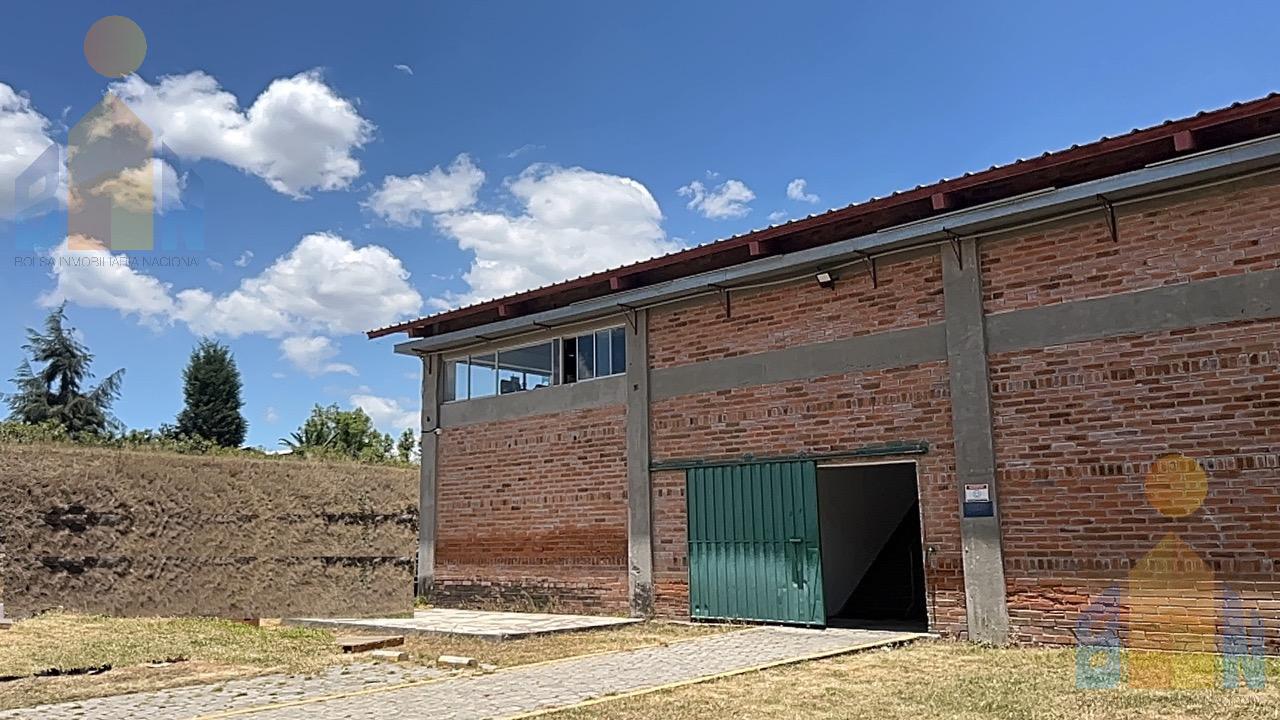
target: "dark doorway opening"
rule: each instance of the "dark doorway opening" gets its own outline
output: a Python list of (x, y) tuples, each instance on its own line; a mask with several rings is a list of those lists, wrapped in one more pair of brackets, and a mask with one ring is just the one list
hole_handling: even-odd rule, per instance
[(872, 465), (826, 465), (817, 468), (817, 482), (823, 581), (827, 624), (836, 627), (871, 627), (922, 631), (927, 629), (927, 617), (923, 551), (916, 472), (913, 462)]

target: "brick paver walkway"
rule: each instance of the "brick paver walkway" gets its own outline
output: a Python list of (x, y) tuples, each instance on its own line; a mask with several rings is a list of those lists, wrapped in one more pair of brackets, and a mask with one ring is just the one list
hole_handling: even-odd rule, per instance
[(359, 664), (335, 667), (315, 676), (273, 675), (165, 690), (92, 699), (77, 702), (20, 709), (0, 712), (1, 720), (183, 720), (212, 713), (331, 695), (446, 676), (445, 672), (428, 667), (382, 664)]
[[(535, 711), (566, 706), (599, 697), (642, 690), (814, 655), (898, 642), (919, 636), (911, 633), (832, 629), (821, 631), (774, 627), (761, 627), (678, 642), (666, 646), (635, 649), (504, 670), (488, 674), (462, 675), (436, 682), (345, 697), (339, 696), (287, 707), (270, 707), (287, 699), (280, 697), (259, 697), (261, 708), (239, 716), (248, 720), (347, 720), (371, 718), (390, 718), (446, 720), (477, 720), (507, 717)], [(70, 706), (47, 706), (13, 714), (0, 713), (0, 719), (16, 718), (50, 720), (146, 719), (153, 720), (201, 717), (198, 713), (182, 715), (159, 709), (154, 694), (132, 696), (140, 709), (119, 703), (127, 698), (90, 701)], [(196, 708), (185, 703), (180, 710), (189, 713)]]

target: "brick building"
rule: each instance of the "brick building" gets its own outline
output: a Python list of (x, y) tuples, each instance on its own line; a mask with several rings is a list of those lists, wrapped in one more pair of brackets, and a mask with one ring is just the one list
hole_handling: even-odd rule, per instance
[(420, 588), (442, 604), (488, 599), (548, 601), (563, 609), (822, 624), (895, 622), (977, 640), (1068, 642), (1099, 615), (1118, 618), (1130, 644), (1152, 644), (1222, 626), (1226, 617), (1254, 618), (1272, 649), (1280, 644), (1280, 519), (1280, 98), (1273, 96), (899, 193), (641, 263), (370, 332), (371, 337), (407, 333), (395, 351), (420, 357), (424, 367)]

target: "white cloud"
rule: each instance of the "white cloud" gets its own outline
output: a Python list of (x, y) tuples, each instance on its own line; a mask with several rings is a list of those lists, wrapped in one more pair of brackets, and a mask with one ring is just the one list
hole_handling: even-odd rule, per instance
[(351, 154), (370, 139), (374, 126), (360, 115), (352, 103), (336, 94), (315, 71), (275, 80), (244, 110), (235, 96), (220, 87), (216, 79), (198, 70), (187, 74), (161, 77), (154, 85), (135, 75), (109, 86), (157, 134), (157, 139), (183, 158), (206, 158), (220, 161), (263, 178), (272, 188), (294, 197), (305, 197), (309, 190), (334, 190), (347, 187), (361, 172), (360, 162)]
[(87, 307), (111, 308), (125, 315), (136, 315), (151, 325), (182, 320), (195, 334), (236, 336), (257, 333), (272, 337), (297, 336), (304, 333), (356, 333), (401, 320), (420, 311), (423, 299), (408, 283), (409, 275), (398, 258), (380, 246), (356, 247), (345, 239), (327, 233), (305, 236), (296, 246), (255, 277), (244, 279), (234, 291), (218, 296), (198, 287), (173, 293), (170, 285), (129, 266), (129, 255), (111, 253), (94, 241), (76, 237), (62, 243), (53, 253), (55, 287), (39, 299), (47, 305), (67, 301)]
[(176, 317), (186, 322), (197, 334), (238, 335), (256, 333), (277, 337), (312, 330), (336, 334), (355, 333), (400, 320), (421, 310), (422, 298), (408, 283), (409, 275), (398, 258), (380, 246), (355, 247), (351, 242), (332, 234), (310, 234), (257, 276), (243, 280), (238, 288), (220, 297), (201, 289), (184, 290), (176, 294)]
[(789, 182), (786, 189), (786, 193), (787, 197), (793, 200), (810, 203), (817, 203), (820, 199), (818, 195), (807, 192), (807, 181), (802, 178), (796, 178)]
[(475, 205), (477, 194), (485, 179), (485, 175), (466, 154), (459, 154), (446, 170), (438, 165), (425, 173), (406, 176), (386, 176), (382, 185), (363, 205), (392, 224), (408, 227), (420, 227), (425, 213), (435, 214), (458, 211)]
[(244, 250), (238, 258), (232, 263), (237, 267), (246, 267), (253, 258), (255, 254), (250, 250)]
[(751, 189), (739, 180), (730, 179), (711, 190), (707, 189), (702, 182), (695, 180), (677, 190), (680, 196), (690, 198), (687, 207), (700, 213), (708, 219), (725, 219), (742, 217), (750, 212), (749, 203), (756, 198)]
[(338, 354), (338, 349), (330, 338), (322, 336), (297, 336), (284, 339), (280, 344), (282, 355), (296, 367), (312, 377), (328, 373), (344, 373), (358, 376), (357, 370), (349, 364), (329, 362)]
[(269, 424), (275, 424), (279, 419), (278, 411), (273, 406), (269, 406), (265, 409), (264, 416), (264, 420)]
[(221, 272), (224, 268), (224, 264), (215, 260), (211, 258), (206, 258), (206, 264), (210, 267), (217, 272)]
[(524, 210), (519, 214), (473, 211), (436, 215), (437, 226), (456, 240), (462, 249), (475, 252), (475, 257), (464, 277), (470, 288), (467, 292), (433, 300), (437, 306), (446, 307), (498, 297), (674, 251), (678, 247), (665, 236), (660, 208), (648, 189), (633, 179), (585, 170), (538, 164), (508, 181), (508, 189)]
[(414, 75), (414, 71), (412, 67), (406, 64), (394, 64), (393, 68), (410, 76)]
[(52, 272), (57, 284), (52, 290), (41, 295), (37, 300), (43, 305), (50, 306), (68, 302), (85, 307), (113, 309), (124, 315), (136, 315), (148, 325), (157, 325), (166, 321), (176, 309), (168, 285), (151, 276), (137, 272), (129, 264), (130, 256), (123, 254), (113, 254), (95, 240), (81, 236), (74, 236), (64, 240), (51, 252)]
[(0, 82), (0, 219), (10, 218), (23, 209), (15, 207), (14, 189), (17, 177), (54, 143), (50, 136), (50, 121), (34, 109), (29, 99), (19, 94), (9, 85)]
[(509, 159), (514, 159), (524, 154), (540, 150), (545, 149), (545, 145), (541, 145), (528, 143), (513, 150), (504, 156)]
[(778, 223), (788, 218), (788, 213), (784, 211), (779, 210), (770, 213), (768, 216), (768, 221), (772, 224)]
[(404, 408), (394, 399), (368, 394), (352, 394), (349, 399), (351, 405), (362, 409), (373, 421), (376, 426), (386, 432), (397, 435), (406, 428), (419, 429), (420, 421), (420, 415), (418, 411)]
[(163, 213), (181, 205), (181, 194), (187, 178), (178, 175), (174, 167), (163, 159), (155, 158), (134, 167), (125, 168), (114, 176), (85, 189), (88, 193), (99, 196), (110, 196), (113, 205), (133, 213)]

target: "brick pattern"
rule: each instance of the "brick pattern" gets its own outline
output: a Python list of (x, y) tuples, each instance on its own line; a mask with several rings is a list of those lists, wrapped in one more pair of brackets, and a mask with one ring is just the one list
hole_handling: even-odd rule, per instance
[(626, 515), (625, 407), (611, 406), (450, 428), (443, 431), (438, 452), (438, 496), (439, 518), (435, 597), (444, 604), (463, 605), (514, 603), (567, 610), (625, 610), (627, 606), (626, 577), (627, 534)]
[[(1280, 526), (1274, 519), (1280, 503), (1280, 321), (1229, 323), (1188, 331), (1132, 336), (992, 356), (991, 368), (1002, 523), (1014, 638), (1068, 644), (1080, 611), (1109, 588), (1120, 587), (1124, 598), (1151, 590), (1149, 582), (1129, 582), (1145, 556), (1170, 534), (1185, 542), (1213, 571), (1219, 596), (1224, 586), (1242, 596), (1244, 606), (1265, 616), (1268, 644), (1280, 648), (1280, 587), (1275, 558), (1280, 556)], [(1178, 452), (1198, 461), (1208, 474), (1208, 493), (1202, 508), (1183, 518), (1165, 517), (1148, 503), (1143, 481), (1159, 457)], [(1160, 602), (1191, 614), (1207, 612), (1204, 603), (1181, 592), (1168, 592)], [(1159, 628), (1148, 628), (1131, 643), (1168, 647), (1182, 639), (1161, 635)]]
[[(921, 439), (931, 445), (928, 454), (916, 457), (927, 544), (936, 548), (926, 566), (932, 629), (954, 635), (964, 635), (965, 615), (947, 368), (945, 363), (933, 363), (900, 369), (826, 377), (800, 383), (786, 383), (685, 396), (657, 402), (653, 407), (653, 452), (655, 461), (689, 458), (728, 459), (749, 454), (775, 456), (839, 452), (881, 442)], [(688, 616), (687, 553), (684, 518), (684, 473), (655, 473), (655, 600), (660, 613)]]
[(873, 286), (867, 267), (858, 264), (835, 272), (839, 278), (833, 290), (820, 289), (813, 281), (733, 294), (730, 302), (731, 317), (725, 318), (724, 306), (716, 299), (706, 299), (695, 305), (653, 309), (650, 314), (649, 334), (651, 367), (655, 369), (836, 340), (891, 330), (934, 324), (943, 318), (941, 262), (935, 250), (891, 262), (888, 258), (878, 262), (878, 288)]
[(993, 241), (985, 240), (980, 245), (986, 311), (991, 314), (1280, 267), (1280, 239), (1276, 234), (1276, 219), (1280, 214), (1280, 185), (1257, 185), (1237, 184), (1167, 201), (1161, 205), (1145, 204), (1117, 209), (1120, 243), (1112, 242), (1102, 212), (1075, 223), (1053, 226), (1042, 232)]

